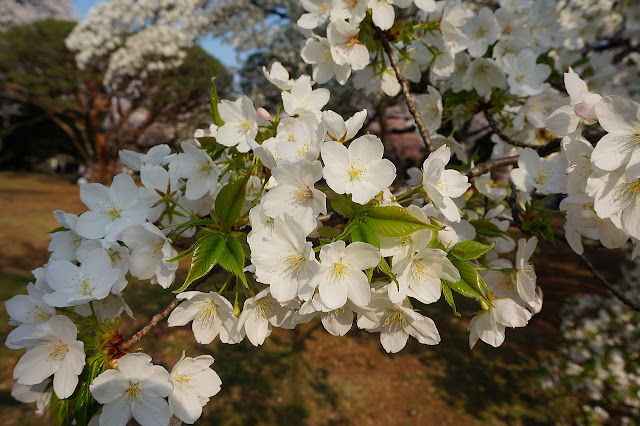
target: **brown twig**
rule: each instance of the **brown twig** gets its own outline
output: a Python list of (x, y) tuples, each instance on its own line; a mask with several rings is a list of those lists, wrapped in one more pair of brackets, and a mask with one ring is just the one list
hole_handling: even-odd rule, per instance
[[(119, 348), (123, 350), (127, 350), (134, 345), (162, 320), (168, 316), (177, 306), (181, 302), (176, 298), (171, 301), (172, 302), (160, 312), (154, 315), (148, 323), (126, 341), (119, 345)], [(221, 270), (219, 266), (216, 266), (207, 274), (191, 283), (186, 290), (187, 291), (195, 290), (198, 286), (207, 280), (208, 278)]]
[(382, 43), (383, 48), (388, 57), (397, 79), (400, 84), (407, 106), (415, 121), (420, 135), (428, 153), (435, 151), (434, 146), (430, 138), (429, 133), (415, 104), (409, 89), (409, 85), (407, 81), (404, 77), (399, 67), (393, 52), (386, 33), (376, 28), (376, 30)]
[[(608, 281), (595, 267), (587, 257), (583, 254), (577, 254), (576, 254), (597, 280), (618, 299), (624, 304), (628, 306), (635, 311), (640, 312), (640, 305), (632, 301), (628, 298), (611, 284)], [(556, 237), (566, 243), (570, 247), (565, 237), (564, 236), (556, 235)]]
[[(482, 175), (495, 169), (517, 164), (519, 156), (515, 156), (505, 157), (486, 161), (468, 170), (464, 174), (469, 178), (471, 178)], [(542, 146), (538, 146), (536, 150), (540, 157), (543, 157), (560, 150), (561, 139), (558, 138)]]
[(510, 193), (509, 202), (511, 209), (513, 218), (513, 222), (516, 227), (522, 231), (522, 223), (520, 219), (519, 211), (517, 203), (517, 192), (515, 184), (512, 181), (510, 187), (512, 192)]

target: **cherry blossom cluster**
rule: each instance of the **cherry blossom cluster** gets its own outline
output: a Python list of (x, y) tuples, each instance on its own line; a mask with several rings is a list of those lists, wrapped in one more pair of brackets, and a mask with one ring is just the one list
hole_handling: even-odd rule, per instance
[[(92, 182), (81, 187), (79, 196), (88, 209), (78, 216), (60, 211), (53, 212), (60, 227), (52, 232), (49, 263), (36, 270), (26, 292), (5, 302), (14, 328), (5, 344), (12, 349), (28, 349), (15, 367), (13, 395), (21, 401), (36, 402), (41, 413), (50, 403), (58, 418), (83, 424), (124, 425), (132, 418), (142, 424), (195, 423), (205, 405), (222, 387), (210, 356), (182, 357), (169, 372), (133, 347), (158, 320), (124, 340), (120, 323), (133, 314), (125, 301), (133, 280), (147, 281), (175, 294), (169, 306), (157, 315), (171, 327), (191, 326), (195, 342), (237, 344), (245, 339), (260, 347), (276, 327), (291, 329), (318, 318), (330, 335), (343, 336), (354, 326), (377, 334), (384, 350), (393, 354), (405, 348), (410, 336), (422, 344), (437, 345), (441, 339), (435, 323), (428, 315), (429, 305), (443, 298), (457, 316), (456, 299), (467, 296), (479, 306), (468, 322), (470, 348), (480, 341), (497, 348), (504, 342), (506, 328), (524, 327), (541, 310), (543, 297), (531, 259), (541, 238), (554, 240), (546, 203), (567, 193), (559, 208), (566, 213), (566, 237), (574, 251), (582, 253), (582, 235), (613, 249), (631, 239), (637, 256), (640, 232), (640, 104), (608, 93), (634, 92), (637, 86), (598, 85), (598, 95), (573, 71), (570, 52), (589, 47), (595, 36), (617, 25), (612, 1), (501, 1), (499, 9), (473, 8), (459, 1), (304, 1), (299, 27), (315, 31), (303, 46), (301, 56), (314, 67), (312, 74), (293, 77), (279, 61), (263, 69), (264, 77), (280, 90), (278, 112), (257, 108), (248, 97), (220, 101), (213, 87), (210, 106), (212, 123), (175, 151), (163, 144), (142, 153), (123, 150), (119, 159), (133, 172), (116, 175), (109, 187)], [(327, 108), (331, 92), (318, 86), (334, 77), (344, 84), (354, 71), (356, 86), (375, 93), (398, 94), (402, 79), (419, 82), (428, 69), (427, 92), (406, 98), (416, 122), (428, 128), (423, 138), (428, 151), (421, 168), (409, 169), (407, 185), (385, 153), (381, 138), (365, 132), (366, 109), (346, 118)], [(461, 127), (480, 120), (491, 130), (494, 145), (488, 162), (475, 166), (478, 156), (453, 138)], [(154, 13), (170, 28), (145, 49), (162, 50), (173, 20), (189, 15), (167, 5)], [(584, 68), (593, 82), (611, 80), (606, 61), (592, 52)], [(120, 44), (106, 45), (104, 38), (82, 39), (77, 33), (68, 42), (95, 45), (85, 63)], [(157, 3), (147, 0), (126, 24), (136, 26), (153, 15), (144, 7)], [(565, 71), (566, 100), (552, 85), (554, 74)], [(178, 260), (190, 258), (186, 279), (177, 279)], [(417, 19), (396, 19), (411, 7), (421, 9)], [(94, 12), (91, 20), (116, 20), (115, 14)], [(518, 164), (506, 175), (490, 171)], [(124, 51), (113, 69), (128, 61)], [(193, 13), (205, 4), (189, 1)], [(168, 43), (165, 60), (175, 55)]]
[[(375, 135), (358, 136), (367, 113), (363, 111), (346, 120), (331, 110), (321, 110), (330, 98), (327, 89), (314, 89), (309, 75), (292, 81), (274, 81), (279, 86), (290, 86), (282, 91), (283, 118), (255, 108), (249, 99), (212, 101), (215, 124), (196, 132), (193, 143), (183, 141), (181, 153), (171, 153), (169, 146), (158, 145), (145, 154), (122, 150), (121, 161), (139, 175), (141, 186), (128, 174), (117, 175), (109, 187), (94, 182), (81, 187), (80, 198), (89, 210), (78, 216), (60, 211), (54, 212), (60, 227), (51, 234), (50, 262), (33, 272), (37, 280), (28, 286), (28, 293), (5, 302), (13, 324), (18, 326), (7, 338), (8, 347), (28, 349), (14, 369), (14, 395), (21, 400), (36, 400), (42, 412), (52, 394), (78, 408), (84, 395), (97, 401), (99, 424), (125, 424), (132, 416), (142, 424), (167, 424), (172, 417), (190, 424), (200, 416), (202, 405), (219, 390), (220, 381), (210, 367), (212, 357), (182, 358), (169, 374), (163, 367), (152, 365), (149, 355), (129, 352), (118, 332), (121, 316), (131, 312), (124, 299), (131, 276), (168, 289), (175, 283), (179, 257), (191, 256), (188, 278), (174, 291), (179, 302), (167, 318), (171, 328), (191, 324), (195, 341), (206, 345), (219, 336), (221, 342), (235, 344), (246, 338), (255, 346), (261, 345), (275, 327), (291, 328), (319, 317), (329, 333), (340, 336), (349, 332), (356, 317), (357, 326), (379, 335), (384, 350), (398, 353), (411, 335), (423, 344), (436, 344), (441, 340), (434, 321), (412, 307), (412, 299), (428, 305), (445, 296), (455, 311), (454, 293), (477, 299), (481, 308), (469, 326), (471, 347), (480, 339), (496, 347), (505, 339), (505, 327), (524, 326), (542, 304), (531, 260), (537, 238), (519, 240), (515, 266), (499, 256), (515, 249), (516, 244), (505, 231), (504, 206), (498, 206), (482, 218), (472, 211), (458, 209), (470, 186), (464, 174), (446, 167), (450, 160), (450, 149), (444, 145), (425, 160), (419, 186), (395, 197), (388, 188), (396, 179), (395, 165), (383, 157), (383, 144)], [(195, 289), (217, 264), (228, 272), (225, 282), (205, 282), (210, 291)], [(190, 247), (179, 253), (177, 249), (185, 239)]]

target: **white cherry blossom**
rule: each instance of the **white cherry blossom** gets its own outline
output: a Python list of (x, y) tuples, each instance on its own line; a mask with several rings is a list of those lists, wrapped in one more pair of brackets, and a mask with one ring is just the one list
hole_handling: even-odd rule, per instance
[(173, 390), (168, 398), (169, 408), (171, 415), (186, 423), (191, 424), (195, 423), (202, 413), (202, 407), (208, 403), (210, 398), (218, 393), (221, 389), (222, 381), (216, 372), (210, 368), (214, 361), (213, 357), (209, 355), (202, 355), (195, 358), (185, 357), (185, 353), (183, 350), (180, 360), (175, 364), (170, 373), (170, 378), (173, 384)]
[(326, 308), (332, 310), (344, 306), (348, 299), (355, 305), (359, 307), (367, 306), (371, 297), (369, 283), (363, 270), (377, 266), (380, 260), (380, 253), (374, 246), (361, 242), (354, 242), (346, 246), (344, 241), (340, 240), (323, 246), (320, 252), (321, 265), (319, 271), (311, 281), (311, 286), (319, 289), (320, 297)]
[(142, 353), (129, 353), (118, 360), (118, 369), (109, 369), (101, 374), (91, 383), (90, 388), (91, 395), (103, 406), (99, 419), (100, 426), (125, 426), (132, 417), (140, 424), (144, 426), (158, 425), (168, 426), (170, 418), (169, 406), (165, 398), (171, 395), (174, 387), (169, 374), (164, 367), (152, 364), (150, 355)]
[(220, 335), (220, 341), (224, 343), (236, 343), (236, 331), (235, 329), (237, 321), (233, 314), (233, 307), (229, 301), (222, 296), (215, 292), (204, 293), (197, 291), (188, 291), (178, 294), (176, 297), (183, 302), (172, 311), (168, 319), (168, 323), (169, 327), (182, 326), (192, 321), (192, 328), (195, 338), (198, 343), (205, 344), (211, 343), (216, 336)]
[(378, 193), (387, 188), (392, 184), (396, 176), (395, 166), (388, 160), (382, 158), (384, 147), (378, 136), (367, 135), (356, 139), (347, 148), (337, 142), (330, 141), (325, 143), (321, 149), (324, 164), (323, 175), (330, 188), (339, 194), (351, 194), (353, 201), (359, 204), (365, 204), (375, 197)]
[(84, 342), (77, 340), (77, 328), (69, 318), (58, 314), (38, 326), (28, 338), (27, 344), (31, 347), (18, 362), (13, 371), (13, 378), (23, 385), (38, 385), (53, 374), (53, 388), (59, 399), (67, 398), (72, 395), (78, 383), (78, 377), (82, 371), (85, 363)]

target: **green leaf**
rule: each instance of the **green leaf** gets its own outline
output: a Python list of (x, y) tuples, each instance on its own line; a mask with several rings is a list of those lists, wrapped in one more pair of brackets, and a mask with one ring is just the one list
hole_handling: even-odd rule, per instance
[(357, 212), (357, 208), (355, 204), (345, 195), (338, 194), (332, 191), (329, 191), (328, 195), (332, 208), (339, 214), (345, 217), (349, 218), (353, 218)]
[(490, 250), (495, 246), (495, 243), (489, 245), (485, 245), (476, 241), (463, 241), (454, 245), (450, 252), (454, 256), (458, 259), (463, 260), (474, 260), (478, 258)]
[(453, 297), (453, 295), (451, 289), (451, 284), (450, 282), (445, 280), (441, 280), (442, 287), (442, 291), (444, 295), (445, 299), (449, 305), (453, 310), (454, 314), (455, 315), (459, 317), (461, 316), (457, 311)]
[(364, 221), (376, 234), (388, 237), (400, 237), (405, 236), (422, 229), (439, 230), (443, 228), (427, 223), (426, 223), (412, 215), (409, 211), (402, 207), (392, 206), (378, 206), (366, 212)]
[(380, 247), (380, 241), (377, 235), (370, 226), (369, 226), (359, 221), (356, 223), (351, 231), (351, 238), (353, 242), (359, 241), (367, 243), (379, 249)]
[(247, 280), (244, 271), (244, 257), (245, 259), (243, 248), (240, 242), (235, 237), (228, 236), (224, 242), (224, 248), (218, 258), (218, 263), (226, 270), (233, 273), (239, 277), (246, 286), (248, 286)]
[(457, 259), (453, 257), (447, 257), (458, 270), (460, 272), (461, 280), (455, 283), (450, 283), (451, 288), (457, 292), (467, 297), (472, 297), (477, 299), (486, 300), (483, 291), (483, 281), (475, 268), (465, 261)]
[(212, 87), (210, 97), (210, 102), (209, 109), (210, 115), (215, 125), (219, 127), (224, 125), (224, 121), (221, 118), (218, 108), (219, 99), (217, 93), (215, 85), (215, 77), (211, 78)]
[(183, 285), (172, 293), (179, 293), (183, 291), (194, 281), (210, 272), (217, 263), (219, 258), (225, 250), (226, 246), (224, 238), (221, 234), (216, 233), (205, 237), (195, 244), (189, 267), (189, 273)]
[(179, 233), (180, 233), (184, 230), (191, 228), (195, 226), (201, 226), (214, 225), (217, 223), (216, 222), (210, 219), (194, 219), (185, 222), (175, 227), (174, 232)]
[(484, 220), (471, 220), (470, 222), (475, 228), (477, 233), (489, 237), (500, 237), (504, 235), (504, 232), (499, 229), (496, 225), (488, 221)]
[(384, 273), (392, 280), (397, 284), (397, 280), (396, 277), (391, 268), (384, 257), (381, 257), (381, 259), (377, 267), (380, 271)]
[(101, 366), (104, 365), (104, 357), (98, 357), (89, 362), (81, 378), (81, 383), (73, 407), (73, 415), (78, 425), (87, 425), (90, 420), (100, 407), (96, 400), (91, 395), (89, 386), (93, 381), (102, 371)]
[(320, 237), (327, 238), (333, 238), (338, 236), (341, 232), (342, 231), (338, 229), (333, 227), (327, 226), (322, 226), (317, 229), (317, 231), (320, 236)]
[(241, 216), (243, 205), (244, 207), (246, 192), (246, 186), (248, 179), (248, 175), (247, 175), (226, 184), (220, 191), (215, 200), (215, 212), (222, 225), (225, 230), (229, 231), (233, 222)]
[(68, 231), (68, 229), (63, 226), (61, 226), (47, 232), (49, 234), (53, 234), (59, 232)]
[(69, 422), (69, 399), (59, 399), (53, 390), (50, 402), (50, 410), (52, 415), (55, 420), (57, 426), (66, 426)]
[(205, 137), (201, 137), (195, 138), (200, 144), (203, 149), (209, 149), (214, 148), (218, 145), (215, 137), (209, 136), (203, 136)]

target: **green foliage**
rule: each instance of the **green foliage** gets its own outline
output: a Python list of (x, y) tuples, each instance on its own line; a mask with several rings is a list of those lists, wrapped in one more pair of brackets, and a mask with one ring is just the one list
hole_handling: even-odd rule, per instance
[(221, 223), (223, 229), (228, 232), (235, 220), (239, 218), (241, 215), (246, 196), (246, 186), (249, 175), (247, 175), (226, 184), (220, 191), (215, 200), (215, 211), (217, 216)]
[(450, 282), (445, 280), (441, 280), (442, 290), (445, 299), (449, 305), (452, 309), (455, 315), (459, 317), (462, 316), (458, 312), (454, 301), (452, 291), (452, 287), (451, 287), (453, 283)]
[(209, 112), (212, 119), (215, 125), (219, 127), (223, 125), (224, 123), (219, 113), (218, 107), (218, 103), (220, 102), (217, 92), (215, 81), (215, 77), (211, 79), (212, 88), (211, 89), (209, 103)]
[(400, 237), (408, 235), (418, 230), (424, 229), (437, 230), (441, 229), (440, 227), (424, 222), (412, 215), (409, 211), (402, 207), (392, 206), (378, 206), (367, 211), (363, 219), (365, 223), (379, 235), (389, 237)]
[(195, 243), (189, 266), (189, 272), (185, 281), (181, 287), (173, 292), (179, 293), (185, 290), (194, 281), (209, 273), (218, 262), (219, 257), (223, 254), (221, 252), (225, 249), (226, 243), (223, 239), (222, 234), (216, 233), (204, 237)]
[(483, 255), (494, 247), (496, 243), (489, 245), (485, 245), (475, 241), (463, 241), (454, 245), (449, 253), (454, 256), (460, 260), (474, 260), (478, 258)]
[(379, 249), (380, 247), (380, 241), (378, 236), (371, 227), (362, 222), (358, 221), (356, 223), (351, 231), (351, 237), (352, 241), (359, 241), (367, 243)]
[(465, 261), (449, 256), (449, 259), (458, 270), (460, 273), (461, 279), (457, 282), (445, 282), (449, 287), (458, 293), (464, 296), (474, 298), (488, 302), (484, 292), (486, 285), (484, 281), (475, 268)]

